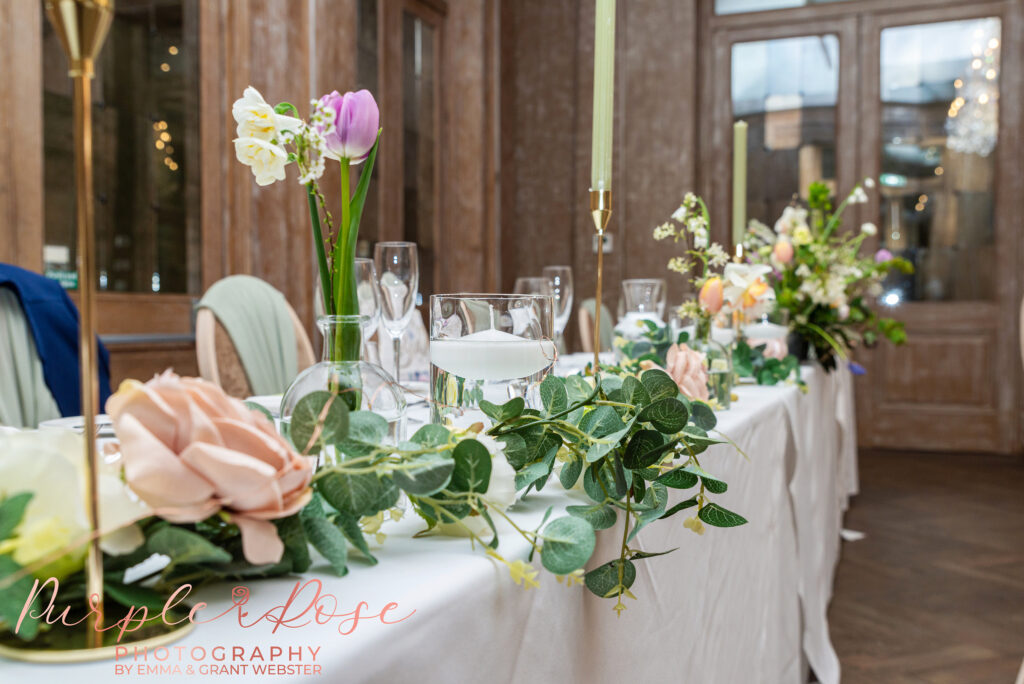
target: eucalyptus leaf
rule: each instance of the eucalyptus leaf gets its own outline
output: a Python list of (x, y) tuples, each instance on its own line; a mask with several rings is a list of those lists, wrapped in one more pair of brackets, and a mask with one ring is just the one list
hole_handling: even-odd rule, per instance
[(315, 452), (318, 446), (333, 445), (346, 438), (349, 431), (349, 412), (347, 407), (338, 395), (325, 391), (315, 391), (301, 398), (295, 407), (289, 425), (290, 436), (297, 450), (303, 453)]
[(627, 537), (627, 541), (632, 540), (640, 530), (650, 523), (660, 518), (665, 511), (667, 503), (667, 488), (663, 485), (656, 482), (648, 489), (643, 503), (647, 506), (647, 509), (640, 513), (634, 526)]
[(140, 608), (145, 607), (151, 617), (154, 617), (163, 611), (168, 597), (164, 594), (153, 589), (139, 584), (125, 584), (105, 580), (103, 584), (105, 593), (117, 603), (126, 608), (136, 607)]
[(337, 528), (355, 548), (359, 550), (371, 565), (375, 565), (379, 562), (372, 554), (364, 535), (360, 527), (358, 518), (341, 513), (339, 513), (334, 516), (333, 522)]
[(647, 391), (652, 402), (659, 399), (678, 396), (679, 391), (678, 386), (672, 378), (664, 371), (657, 369), (651, 369), (644, 372), (640, 377), (640, 382)]
[(588, 522), (594, 530), (601, 530), (610, 528), (615, 524), (617, 517), (615, 510), (610, 506), (598, 506), (570, 505), (565, 509), (569, 515), (580, 518)]
[(689, 420), (689, 412), (685, 404), (673, 397), (658, 399), (645, 407), (638, 416), (639, 421), (651, 423), (654, 428), (663, 433), (672, 434), (682, 431), (686, 426)]
[(308, 547), (308, 542), (300, 515), (287, 516), (273, 521), (276, 528), (278, 536), (284, 544), (285, 549), (281, 561), (289, 563), (291, 572), (305, 572), (312, 563)]
[[(31, 575), (26, 575), (4, 587), (0, 594), (0, 621), (5, 622), (8, 626), (17, 624), (27, 598), (32, 591), (34, 580)], [(41, 613), (41, 598), (37, 596), (30, 609), (26, 614), (17, 635), (24, 641), (31, 641), (37, 636), (39, 629), (39, 617), (32, 617)], [(11, 554), (0, 555), (0, 581), (4, 581), (8, 577), (22, 570), (22, 566), (13, 560)]]
[(374, 445), (379, 445), (385, 440), (388, 434), (388, 423), (386, 419), (371, 411), (352, 411), (349, 415), (349, 426), (348, 439)]
[(397, 490), (394, 485), (373, 473), (357, 474), (349, 474), (333, 470), (319, 478), (315, 485), (316, 489), (330, 505), (340, 512), (357, 518), (372, 515), (391, 506), (397, 498)]
[(698, 505), (697, 497), (695, 497), (688, 499), (674, 505), (661, 515), (661, 519), (667, 518), (678, 512)]
[(677, 468), (663, 474), (657, 478), (657, 481), (668, 487), (676, 489), (688, 489), (697, 485), (698, 481), (698, 476), (682, 468)]
[(497, 423), (500, 423), (522, 415), (525, 408), (525, 401), (522, 397), (517, 397), (499, 406), (485, 400), (479, 402), (480, 409), (489, 417)]
[(337, 575), (341, 577), (348, 573), (347, 563), (348, 549), (345, 536), (338, 528), (325, 518), (310, 516), (302, 519), (302, 524), (308, 539), (313, 546), (331, 565)]
[(436, 447), (446, 444), (450, 441), (451, 435), (450, 431), (446, 428), (437, 424), (426, 424), (417, 430), (415, 434), (411, 437), (411, 441), (425, 447)]
[(733, 527), (742, 525), (748, 522), (746, 519), (739, 515), (714, 503), (710, 503), (700, 510), (698, 517), (707, 524), (718, 527)]
[(542, 403), (545, 408), (545, 414), (549, 416), (561, 413), (567, 409), (569, 405), (568, 394), (564, 384), (564, 381), (550, 373), (541, 383), (539, 389)]
[(632, 376), (628, 376), (623, 380), (622, 393), (625, 401), (639, 407), (645, 406), (651, 402), (651, 397), (647, 390), (639, 380)]
[(635, 551), (630, 556), (630, 560), (641, 560), (666, 555), (675, 551), (679, 548), (674, 548), (667, 551), (655, 552)]
[(482, 443), (474, 439), (465, 439), (458, 444), (453, 452), (454, 464), (454, 471), (451, 478), (451, 490), (458, 492), (473, 492), (482, 494), (487, 492), (489, 486), (492, 469), (492, 461), (490, 453)]
[(147, 540), (147, 547), (151, 552), (165, 555), (171, 558), (170, 565), (175, 565), (209, 563), (226, 563), (232, 560), (231, 554), (226, 550), (215, 545), (204, 537), (184, 528), (171, 525), (167, 525), (154, 532)]
[(5, 498), (0, 504), (0, 542), (11, 536), (11, 535), (21, 522), (26, 508), (28, 504), (34, 495), (32, 492), (22, 492)]
[(530, 459), (531, 452), (524, 437), (517, 433), (510, 433), (497, 438), (498, 441), (504, 444), (504, 454), (507, 461), (514, 469), (518, 469), (525, 465)]
[(715, 428), (717, 420), (712, 409), (706, 403), (695, 401), (691, 403), (691, 422), (696, 426), (705, 431), (709, 431)]
[[(615, 559), (587, 573), (584, 579), (586, 587), (597, 596), (603, 598), (609, 598), (617, 594), (620, 583), (623, 589), (629, 589), (633, 584), (636, 578), (636, 568), (630, 560)], [(622, 575), (621, 584), (619, 574), (621, 566)]]
[(516, 473), (515, 478), (515, 486), (517, 490), (523, 489), (541, 480), (545, 480), (550, 474), (552, 468), (551, 464), (545, 461), (541, 461), (532, 463)]
[(594, 437), (600, 438), (618, 432), (626, 427), (619, 415), (611, 406), (600, 406), (585, 414), (579, 425), (579, 429)]
[(543, 543), (541, 554), (541, 564), (553, 574), (566, 575), (584, 566), (592, 554), (596, 543), (596, 537), (593, 527), (584, 520), (572, 516), (554, 519), (542, 531)]
[(567, 490), (572, 489), (578, 480), (584, 465), (583, 460), (573, 453), (570, 460), (564, 463), (559, 473), (559, 479), (562, 486)]
[(708, 491), (718, 494), (724, 493), (727, 489), (727, 484), (723, 481), (708, 473), (700, 467), (695, 464), (690, 464), (679, 469), (683, 471), (700, 477)]
[(654, 464), (660, 459), (663, 452), (658, 451), (667, 444), (662, 434), (654, 430), (641, 429), (634, 434), (628, 443), (623, 455), (623, 466), (632, 469), (646, 468)]
[(581, 375), (573, 375), (565, 378), (564, 384), (570, 404), (573, 405), (587, 401), (593, 394), (595, 390)]
[(410, 469), (396, 470), (392, 472), (393, 480), (398, 487), (409, 494), (415, 496), (429, 496), (445, 488), (453, 478), (453, 472), (456, 467), (456, 463), (451, 456), (439, 453), (426, 453), (411, 459), (406, 463), (422, 463), (421, 467)]

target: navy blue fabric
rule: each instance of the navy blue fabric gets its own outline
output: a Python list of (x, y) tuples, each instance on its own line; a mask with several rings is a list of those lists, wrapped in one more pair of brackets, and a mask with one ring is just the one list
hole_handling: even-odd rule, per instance
[[(78, 331), (78, 310), (59, 283), (47, 277), (7, 264), (0, 263), (0, 286), (10, 287), (19, 298), (41, 360), (45, 381), (55, 399), (62, 416), (81, 415)], [(110, 394), (109, 369), (109, 356), (104, 346), (98, 340), (100, 395), (100, 412)]]

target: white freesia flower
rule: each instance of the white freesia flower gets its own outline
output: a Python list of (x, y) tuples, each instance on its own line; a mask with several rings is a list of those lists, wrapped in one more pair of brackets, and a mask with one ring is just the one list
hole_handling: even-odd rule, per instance
[[(484, 495), (488, 502), (490, 508), (504, 512), (515, 503), (518, 497), (515, 485), (515, 471), (508, 463), (503, 453), (504, 445), (488, 435), (481, 433), (472, 436), (487, 448), (492, 457), (491, 476), (487, 491)], [(471, 515), (461, 519), (459, 523), (451, 522), (438, 524), (435, 529), (441, 534), (448, 536), (467, 537), (470, 531), (481, 538), (488, 538), (490, 527), (481, 515)], [(497, 523), (496, 515), (491, 518)]]
[(848, 201), (851, 204), (860, 204), (869, 202), (865, 191), (861, 186), (857, 186), (851, 193)]
[(870, 189), (875, 187), (875, 182), (874, 178), (870, 177), (866, 177), (864, 181), (864, 186)]
[(687, 210), (685, 206), (680, 206), (672, 213), (671, 218), (677, 222), (682, 223), (686, 216)]
[(861, 232), (867, 235), (872, 236), (876, 235), (878, 230), (876, 224), (869, 222), (864, 222), (861, 227)]
[[(65, 577), (82, 567), (87, 545), (67, 549), (72, 542), (86, 539), (89, 531), (86, 509), (85, 468), (82, 437), (69, 430), (46, 429), (37, 431), (20, 431), (0, 428), (0, 500), (25, 492), (33, 493), (20, 523), (10, 538), (0, 543), (0, 553), (11, 553), (17, 563), (24, 567), (65, 548), (68, 552), (34, 572), (38, 578)], [(100, 529), (107, 532), (101, 539), (101, 546), (106, 553), (123, 554), (134, 550), (145, 541), (141, 531), (133, 522), (149, 514), (149, 509), (122, 483), (117, 466), (104, 463), (99, 474), (100, 514)]]
[(771, 266), (763, 264), (751, 264), (731, 263), (726, 265), (723, 273), (724, 289), (723, 294), (727, 310), (743, 310), (753, 315), (757, 315), (767, 303), (774, 299), (774, 292), (765, 279), (772, 270)]
[(237, 124), (237, 137), (242, 138), (255, 138), (267, 142), (271, 142), (283, 137), (285, 131), (290, 131), (294, 134), (302, 128), (303, 124), (300, 119), (277, 114), (272, 106), (268, 104), (260, 93), (250, 85), (243, 91), (243, 97), (234, 102), (232, 108), (232, 114)]
[(239, 138), (234, 140), (237, 160), (250, 167), (258, 185), (265, 186), (285, 178), (285, 168), (288, 162), (288, 154), (282, 147), (258, 138)]
[(808, 212), (806, 208), (795, 206), (786, 206), (782, 215), (776, 222), (774, 227), (777, 234), (792, 234), (799, 228), (807, 228), (807, 222)]

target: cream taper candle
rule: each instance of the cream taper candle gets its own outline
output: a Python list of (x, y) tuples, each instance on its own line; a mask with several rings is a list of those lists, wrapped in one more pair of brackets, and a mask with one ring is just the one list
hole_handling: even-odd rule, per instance
[(733, 244), (738, 245), (742, 243), (746, 228), (747, 172), (747, 142), (748, 124), (744, 121), (736, 121), (733, 128), (733, 210), (732, 215), (733, 235)]
[(593, 114), (592, 145), (592, 169), (591, 190), (611, 190), (613, 129), (615, 16), (616, 0), (596, 0), (595, 33)]

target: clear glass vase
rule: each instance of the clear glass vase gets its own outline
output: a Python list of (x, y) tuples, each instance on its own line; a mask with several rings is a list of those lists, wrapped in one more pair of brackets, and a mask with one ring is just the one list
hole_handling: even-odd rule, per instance
[(708, 382), (709, 400), (717, 404), (723, 409), (728, 409), (731, 405), (731, 399), (734, 380), (733, 368), (730, 351), (726, 346), (714, 340), (711, 334), (711, 319), (704, 318), (696, 321), (695, 337), (690, 346), (704, 356), (704, 363), (708, 376)]
[(405, 439), (406, 417), (406, 402), (404, 392), (387, 371), (375, 364), (358, 359), (358, 350), (352, 360), (352, 349), (360, 349), (361, 329), (369, 317), (360, 315), (345, 316), (319, 316), (316, 322), (324, 339), (321, 361), (301, 372), (292, 383), (282, 398), (281, 411), (282, 428), (286, 431), (296, 405), (305, 396), (316, 391), (338, 392), (350, 409), (371, 411), (386, 419), (389, 425), (388, 441), (396, 444)]

